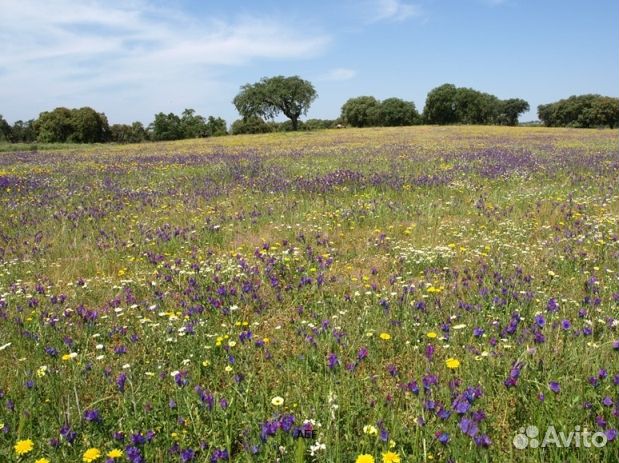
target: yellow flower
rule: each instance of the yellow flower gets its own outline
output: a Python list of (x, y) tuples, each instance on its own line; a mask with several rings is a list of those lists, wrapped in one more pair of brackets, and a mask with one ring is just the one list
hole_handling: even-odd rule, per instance
[(389, 340), (391, 339), (391, 335), (389, 333), (383, 332), (378, 336), (383, 340)]
[(119, 449), (113, 449), (107, 453), (107, 457), (112, 459), (119, 458), (123, 456), (123, 451)]
[(390, 452), (383, 453), (382, 456), (382, 462), (385, 463), (400, 463), (401, 461), (400, 456), (396, 453), (389, 451)]
[(375, 426), (371, 425), (366, 425), (363, 427), (363, 431), (365, 434), (372, 435), (378, 435), (378, 430)]
[(445, 362), (447, 368), (451, 369), (455, 369), (459, 368), (460, 365), (460, 361), (454, 358), (448, 358)]
[(272, 397), (271, 404), (275, 406), (279, 406), (283, 405), (284, 401), (283, 397), (277, 396), (273, 398)]
[(35, 463), (50, 463), (50, 460), (46, 458), (42, 458), (35, 460)]
[(431, 339), (437, 338), (437, 334), (438, 333), (431, 331), (427, 333), (426, 336)]
[(82, 460), (83, 462), (90, 463), (96, 460), (101, 457), (101, 453), (99, 449), (95, 448), (90, 448), (84, 452)]
[(76, 358), (78, 354), (74, 352), (71, 353), (62, 355), (62, 359), (63, 361), (67, 361)]
[(356, 457), (355, 463), (374, 463), (375, 461), (374, 457), (372, 455), (368, 454), (363, 454)]
[(14, 449), (17, 455), (20, 456), (28, 453), (32, 451), (34, 447), (34, 444), (32, 440), (28, 439), (26, 440), (20, 440), (14, 445)]

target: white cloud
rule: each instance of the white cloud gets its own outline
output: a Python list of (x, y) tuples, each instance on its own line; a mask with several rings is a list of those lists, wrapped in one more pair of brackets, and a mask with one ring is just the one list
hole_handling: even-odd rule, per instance
[[(257, 17), (242, 17), (232, 21), (199, 18), (167, 8), (162, 8), (147, 0), (88, 0), (79, 2), (68, 0), (2, 0), (2, 14), (0, 18), (0, 97), (6, 117), (16, 118), (35, 117), (39, 112), (60, 105), (70, 106), (89, 105), (107, 113), (111, 120), (139, 118), (139, 112), (175, 110), (204, 100), (222, 98), (222, 89), (230, 89), (231, 83), (225, 74), (228, 67), (247, 65), (261, 59), (300, 59), (317, 56), (325, 49), (330, 39), (327, 35), (305, 32), (292, 24), (288, 25), (273, 19)], [(29, 106), (28, 114), (23, 114)]]
[(420, 7), (417, 5), (405, 2), (401, 0), (377, 0), (375, 3), (372, 21), (397, 21), (395, 22), (403, 21), (411, 17), (420, 16), (422, 12)]
[(320, 78), (320, 80), (327, 81), (342, 81), (349, 80), (355, 77), (357, 73), (355, 70), (346, 68), (334, 68), (329, 71)]

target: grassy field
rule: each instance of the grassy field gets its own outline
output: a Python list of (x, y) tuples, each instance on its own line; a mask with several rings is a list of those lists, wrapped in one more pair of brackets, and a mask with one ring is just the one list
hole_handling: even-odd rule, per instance
[[(619, 153), (617, 131), (532, 128), (456, 127), (413, 127), (231, 137), (129, 146), (101, 146), (50, 151), (0, 153), (0, 459), (10, 462), (253, 462), (513, 462), (616, 461), (619, 449)], [(587, 429), (606, 445), (541, 443), (549, 425), (564, 433)], [(527, 425), (540, 428), (539, 443), (520, 450), (513, 442)]]

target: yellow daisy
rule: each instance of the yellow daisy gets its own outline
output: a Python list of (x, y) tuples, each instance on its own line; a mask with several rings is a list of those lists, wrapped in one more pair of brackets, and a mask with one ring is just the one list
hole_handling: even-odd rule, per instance
[(382, 462), (385, 463), (400, 463), (401, 461), (400, 456), (396, 453), (389, 451), (387, 452), (382, 454)]
[(363, 455), (358, 455), (355, 461), (355, 463), (374, 463), (375, 461), (374, 457), (372, 455), (368, 454), (361, 454)]
[(448, 358), (445, 362), (447, 368), (451, 369), (455, 369), (459, 368), (460, 365), (460, 361), (454, 358)]
[(19, 440), (14, 446), (15, 453), (19, 456), (26, 454), (32, 451), (34, 447), (34, 444), (32, 440), (28, 439), (26, 440)]
[(96, 460), (101, 457), (101, 453), (99, 449), (95, 448), (90, 448), (84, 452), (83, 456), (82, 461), (86, 463), (90, 463)]
[(123, 451), (119, 449), (113, 449), (107, 453), (107, 457), (112, 459), (119, 458), (123, 456)]

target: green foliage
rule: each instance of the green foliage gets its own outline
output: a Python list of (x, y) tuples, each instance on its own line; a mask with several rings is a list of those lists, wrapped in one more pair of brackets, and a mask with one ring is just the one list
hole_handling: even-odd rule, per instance
[(4, 119), (2, 115), (0, 115), (0, 142), (4, 142), (11, 141), (12, 136), (12, 132), (11, 127), (8, 122)]
[(287, 77), (279, 76), (269, 78), (264, 77), (258, 83), (243, 85), (238, 95), (234, 98), (233, 103), (238, 111), (244, 119), (254, 116), (262, 118), (271, 119), (281, 113), (290, 119), (293, 129), (297, 131), (299, 117), (306, 114), (311, 104), (317, 98), (317, 92), (309, 81), (304, 80), (297, 76)]
[(425, 123), (430, 124), (452, 124), (458, 122), (458, 117), (456, 111), (456, 104), (457, 88), (452, 84), (444, 84), (428, 92), (423, 113)]
[(231, 133), (236, 135), (237, 134), (251, 134), (266, 133), (273, 132), (274, 128), (263, 120), (263, 119), (257, 116), (252, 116), (234, 121), (231, 127)]
[(424, 121), (429, 124), (477, 124), (518, 125), (518, 116), (529, 109), (529, 105), (525, 100), (512, 98), (507, 100), (501, 100), (493, 95), (475, 90), (471, 88), (459, 88), (451, 84), (444, 84), (428, 92), (424, 112)]
[(227, 135), (228, 131), (227, 130), (227, 125), (225, 120), (219, 117), (216, 118), (210, 115), (206, 124), (206, 130), (207, 136), (220, 136)]
[(371, 96), (359, 96), (361, 97), (351, 98), (345, 102), (341, 109), (341, 115), (342, 119), (352, 126), (357, 127), (366, 127), (379, 125), (381, 108), (380, 102), (375, 98)]
[(155, 119), (149, 127), (149, 131), (151, 132), (153, 140), (159, 141), (176, 140), (183, 138), (183, 130), (181, 124), (181, 119), (173, 113), (165, 114), (161, 112), (155, 115)]
[(538, 106), (538, 116), (545, 126), (552, 127), (576, 127), (580, 128), (599, 127), (607, 126), (613, 128), (619, 126), (619, 99), (605, 96), (590, 94), (574, 96), (552, 103)]
[(310, 131), (315, 130), (319, 130), (333, 128), (339, 123), (335, 120), (325, 119), (307, 119), (303, 124), (303, 129)]
[(381, 101), (379, 112), (380, 125), (385, 126), (405, 126), (412, 125), (418, 122), (419, 118), (419, 115), (413, 102), (408, 102), (398, 98), (389, 98)]
[(115, 124), (110, 127), (110, 141), (118, 143), (139, 143), (148, 139), (148, 135), (145, 128), (141, 122), (135, 122), (131, 125), (125, 124)]
[(201, 138), (207, 136), (207, 127), (206, 120), (203, 116), (195, 114), (195, 110), (191, 109), (185, 109), (181, 115), (180, 124), (180, 130), (182, 134), (182, 138), (188, 139), (193, 138)]
[(529, 103), (522, 99), (513, 98), (511, 99), (504, 100), (499, 103), (499, 108), (497, 122), (500, 125), (504, 125), (513, 126), (518, 125), (518, 119), (519, 115), (529, 110), (530, 108)]
[(34, 126), (34, 120), (30, 120), (26, 122), (19, 120), (14, 123), (14, 124), (11, 130), (11, 142), (16, 143), (33, 143), (36, 139), (36, 132)]
[(73, 143), (98, 143), (107, 141), (109, 134), (109, 128), (107, 117), (102, 113), (98, 113), (93, 109), (89, 107), (85, 107), (78, 109), (70, 109), (63, 107), (59, 107), (50, 112), (45, 112), (41, 113), (33, 125), (37, 135), (37, 141), (45, 143), (62, 143), (66, 142)]

